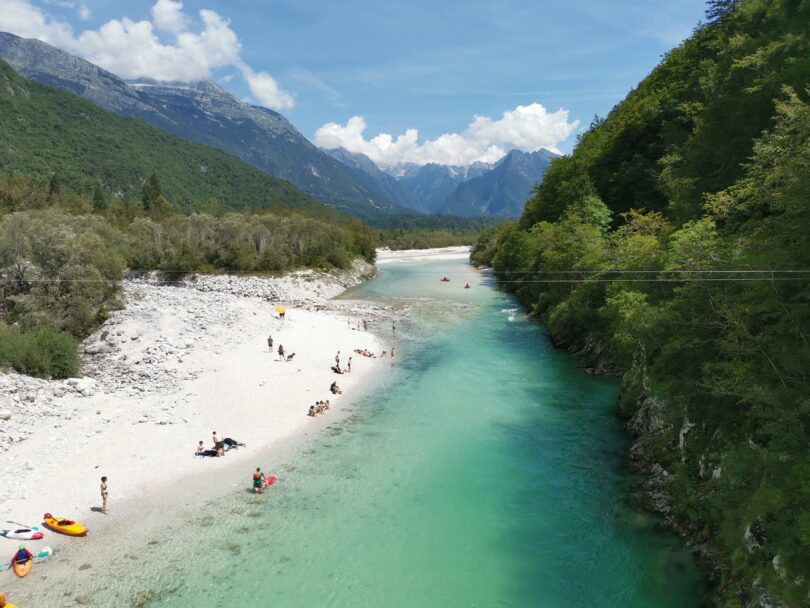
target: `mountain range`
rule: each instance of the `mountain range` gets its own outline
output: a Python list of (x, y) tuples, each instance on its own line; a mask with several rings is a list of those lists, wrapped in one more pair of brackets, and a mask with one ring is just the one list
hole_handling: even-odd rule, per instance
[(242, 102), (210, 80), (189, 83), (123, 79), (89, 62), (40, 41), (0, 32), (0, 57), (27, 78), (80, 96), (118, 115), (136, 118), (176, 136), (228, 152), (270, 175), (287, 180), (322, 203), (378, 225), (389, 224), (397, 215), (418, 213), (482, 217), (518, 217), (533, 187), (540, 182), (549, 163), (556, 155), (544, 149), (529, 153), (513, 150), (495, 164), (477, 163), (467, 166), (404, 164), (381, 168), (366, 156), (342, 150), (321, 150), (310, 142), (282, 115), (272, 110)]
[(108, 199), (112, 198), (126, 205), (140, 200), (143, 185), (153, 173), (157, 174), (168, 204), (190, 212), (198, 205), (213, 198), (230, 208), (295, 209), (331, 218), (337, 213), (302, 192), (289, 182), (270, 175), (225, 152), (171, 135), (141, 121), (119, 116), (75, 95), (31, 81), (20, 75), (4, 61), (0, 60), (0, 171), (5, 175), (32, 176), (51, 176), (50, 188), (58, 189), (60, 183), (69, 186), (75, 192), (101, 188)]
[(339, 148), (326, 151), (355, 171), (359, 177), (370, 180), (397, 205), (422, 213), (450, 215), (469, 217), (518, 217), (531, 193), (531, 189), (542, 180), (544, 173), (557, 154), (544, 149), (533, 152), (512, 151), (495, 163), (477, 162), (467, 166), (442, 165), (433, 163), (423, 165), (409, 164), (399, 164), (383, 169), (377, 165), (366, 155)]
[(40, 41), (0, 32), (0, 56), (21, 74), (37, 82), (59, 88), (85, 98), (119, 115), (134, 117), (179, 137), (223, 150), (274, 176), (289, 180), (306, 193), (326, 204), (363, 219), (370, 219), (381, 211), (396, 211), (396, 206), (389, 198), (361, 179), (351, 170), (313, 145), (280, 113), (239, 101), (210, 80), (191, 83), (161, 83), (145, 80), (127, 81), (93, 64)]

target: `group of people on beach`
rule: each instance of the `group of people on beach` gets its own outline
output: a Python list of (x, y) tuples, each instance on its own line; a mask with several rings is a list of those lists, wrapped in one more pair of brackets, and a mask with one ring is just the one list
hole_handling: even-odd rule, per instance
[(368, 327), (369, 323), (366, 319), (364, 319), (357, 321), (356, 326), (353, 326), (351, 319), (347, 319), (347, 327), (350, 329), (360, 331), (368, 331)]
[(346, 369), (341, 368), (340, 361), (340, 351), (338, 351), (335, 358), (335, 365), (331, 367), (332, 371), (337, 374), (351, 373), (352, 361), (351, 355), (348, 359)]
[(311, 417), (315, 417), (319, 414), (323, 414), (331, 408), (331, 404), (329, 400), (322, 401), (318, 401), (309, 407), (307, 415)]
[[(277, 352), (279, 360), (286, 362), (292, 361), (295, 356), (295, 352), (287, 354), (282, 344), (279, 344)], [(269, 335), (267, 339), (268, 348), (271, 353), (273, 352), (273, 348), (274, 342), (272, 335)]]
[(211, 449), (205, 448), (203, 440), (199, 441), (195, 452), (195, 456), (208, 457), (220, 457), (224, 456), (226, 451), (233, 449), (237, 449), (240, 447), (246, 447), (245, 443), (239, 441), (229, 437), (222, 438), (216, 431), (212, 431), (212, 436), (214, 447)]

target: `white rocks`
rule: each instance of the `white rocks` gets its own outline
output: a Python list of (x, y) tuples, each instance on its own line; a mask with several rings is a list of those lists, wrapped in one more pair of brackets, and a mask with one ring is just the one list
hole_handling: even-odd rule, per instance
[(12, 415), (12, 413), (10, 409), (0, 409), (0, 420), (2, 420), (6, 421), (11, 419)]

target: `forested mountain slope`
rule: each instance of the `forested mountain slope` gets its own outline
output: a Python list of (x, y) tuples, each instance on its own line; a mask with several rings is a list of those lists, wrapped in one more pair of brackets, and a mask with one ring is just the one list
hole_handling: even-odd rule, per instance
[(571, 155), (555, 160), (518, 222), (484, 234), (473, 253), (475, 261), (493, 265), (501, 282), (545, 322), (554, 341), (584, 356), (594, 368), (623, 370), (621, 409), (637, 439), (630, 456), (648, 472), (647, 495), (668, 522), (711, 560), (718, 606), (810, 606), (810, 241), (810, 3), (793, 0), (718, 0), (711, 3), (714, 18), (674, 51), (603, 120), (596, 120)]
[(75, 189), (92, 189), (97, 186), (123, 200), (139, 200), (143, 185), (154, 172), (160, 177), (170, 206), (189, 211), (211, 198), (233, 210), (246, 207), (303, 209), (327, 213), (326, 208), (288, 182), (271, 176), (221, 151), (180, 139), (135, 119), (120, 117), (74, 95), (30, 81), (20, 76), (6, 62), (0, 62), (0, 173), (57, 174), (61, 182)]
[(314, 146), (282, 114), (239, 101), (216, 84), (206, 81), (191, 83), (128, 82), (86, 61), (40, 41), (20, 38), (0, 31), (0, 56), (28, 78), (79, 95), (119, 115), (137, 118), (179, 137), (226, 151), (269, 174), (292, 182), (300, 189), (324, 203), (353, 215), (367, 219), (380, 215), (388, 216), (399, 209), (372, 184), (357, 179), (352, 171)]

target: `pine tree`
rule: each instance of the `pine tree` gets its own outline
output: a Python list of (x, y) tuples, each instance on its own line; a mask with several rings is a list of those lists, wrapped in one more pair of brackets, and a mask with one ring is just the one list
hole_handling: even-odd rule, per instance
[(739, 0), (708, 0), (707, 2), (706, 17), (709, 23), (715, 23), (720, 21), (738, 4)]
[(152, 173), (149, 179), (144, 184), (142, 190), (142, 201), (144, 209), (147, 213), (151, 211), (160, 196), (162, 198), (162, 190), (159, 178), (156, 173)]
[(53, 173), (49, 182), (48, 188), (47, 201), (48, 203), (52, 203), (56, 198), (60, 196), (61, 192), (61, 180), (58, 171)]
[(98, 183), (95, 187), (92, 198), (93, 208), (97, 212), (102, 212), (108, 208), (108, 202), (102, 190), (101, 186)]

